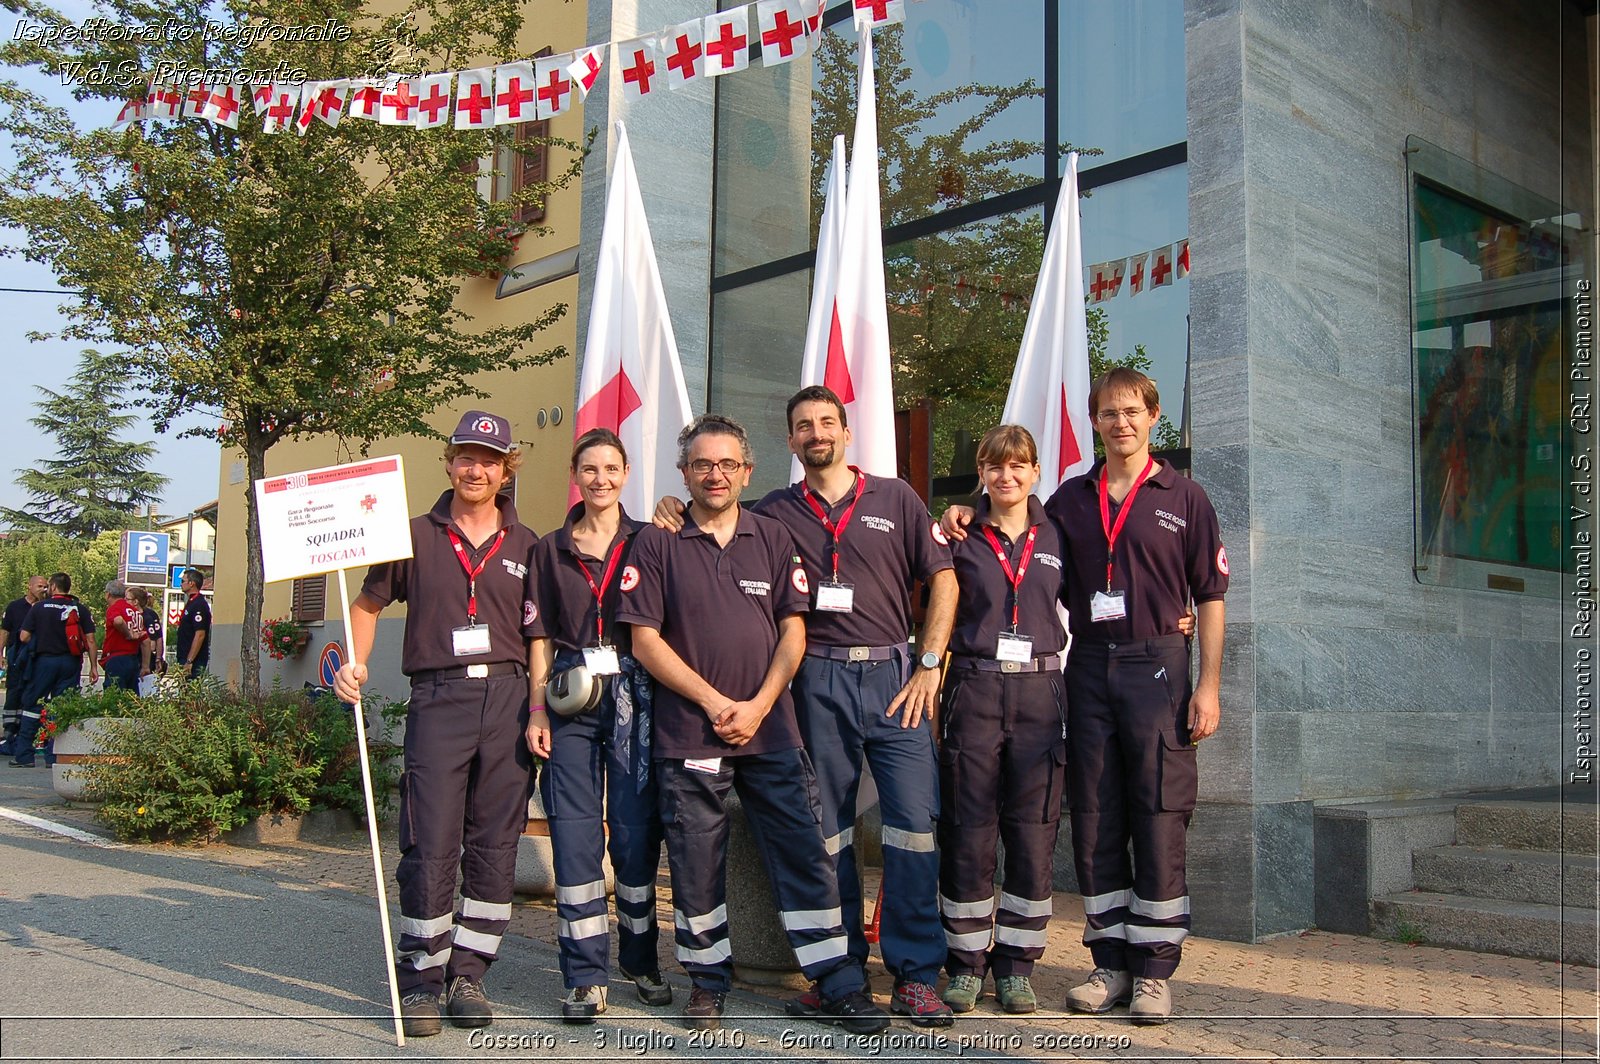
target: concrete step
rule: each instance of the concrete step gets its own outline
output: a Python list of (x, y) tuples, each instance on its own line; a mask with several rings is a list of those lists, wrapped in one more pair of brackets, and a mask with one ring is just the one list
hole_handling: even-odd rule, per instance
[(1541, 850), (1571, 854), (1597, 855), (1597, 835), (1600, 831), (1600, 819), (1595, 805), (1558, 804), (1553, 802), (1529, 801), (1464, 801), (1456, 809), (1456, 843), (1471, 846), (1499, 846), (1509, 849)]
[(1591, 908), (1579, 908), (1421, 892), (1410, 892), (1373, 898), (1374, 935), (1409, 942), (1591, 966), (1595, 967), (1600, 957), (1597, 941), (1600, 913)]
[(1493, 847), (1456, 845), (1417, 850), (1412, 857), (1416, 889), (1427, 892), (1594, 909), (1600, 889), (1600, 874), (1593, 856)]

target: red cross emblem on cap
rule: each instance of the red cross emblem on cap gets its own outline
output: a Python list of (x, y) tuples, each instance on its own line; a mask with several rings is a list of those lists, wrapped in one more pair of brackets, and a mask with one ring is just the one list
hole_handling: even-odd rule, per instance
[(487, 434), (492, 434), (496, 432), (498, 427), (496, 423), (492, 418), (484, 417), (478, 420), (474, 426), (475, 431), (481, 432)]

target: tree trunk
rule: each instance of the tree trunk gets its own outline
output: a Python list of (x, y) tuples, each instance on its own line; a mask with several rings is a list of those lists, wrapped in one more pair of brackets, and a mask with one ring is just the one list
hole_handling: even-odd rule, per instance
[(267, 446), (252, 426), (245, 431), (246, 479), (246, 552), (244, 610), (241, 637), (241, 692), (248, 697), (258, 696), (260, 687), (260, 633), (264, 587), (261, 539), (254, 483), (265, 477), (265, 454)]

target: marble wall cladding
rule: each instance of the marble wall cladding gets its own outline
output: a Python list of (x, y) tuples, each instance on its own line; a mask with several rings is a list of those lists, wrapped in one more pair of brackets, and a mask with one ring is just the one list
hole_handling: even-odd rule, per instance
[(1204, 801), (1247, 802), (1252, 801), (1256, 710), (1254, 694), (1257, 655), (1253, 647), (1255, 626), (1247, 623), (1230, 623), (1226, 626), (1220, 695), (1221, 721), (1217, 732), (1198, 746), (1199, 796)]
[(1313, 807), (1310, 801), (1266, 802), (1258, 801), (1254, 808), (1255, 937), (1305, 928), (1314, 925), (1314, 871)]
[(1254, 814), (1250, 804), (1202, 802), (1195, 810), (1187, 836), (1187, 883), (1192, 902), (1192, 927), (1196, 934), (1240, 941), (1252, 941), (1256, 932)]
[(1252, 794), (1254, 802), (1265, 803), (1296, 801), (1307, 797), (1305, 759), (1309, 756), (1302, 744), (1302, 723), (1300, 714), (1262, 711), (1257, 713), (1254, 720), (1254, 754)]

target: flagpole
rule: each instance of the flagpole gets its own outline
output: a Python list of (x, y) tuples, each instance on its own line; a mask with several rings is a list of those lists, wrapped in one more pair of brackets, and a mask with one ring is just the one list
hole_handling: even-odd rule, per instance
[[(369, 838), (372, 855), (392, 1015), (397, 1046), (405, 1047), (401, 1008), (385, 882), (364, 720), (363, 701), (359, 697), (353, 705)], [(354, 658), (354, 643), (351, 624), (351, 609), (345, 569), (335, 571), (341, 595), (341, 616), (353, 662)]]

